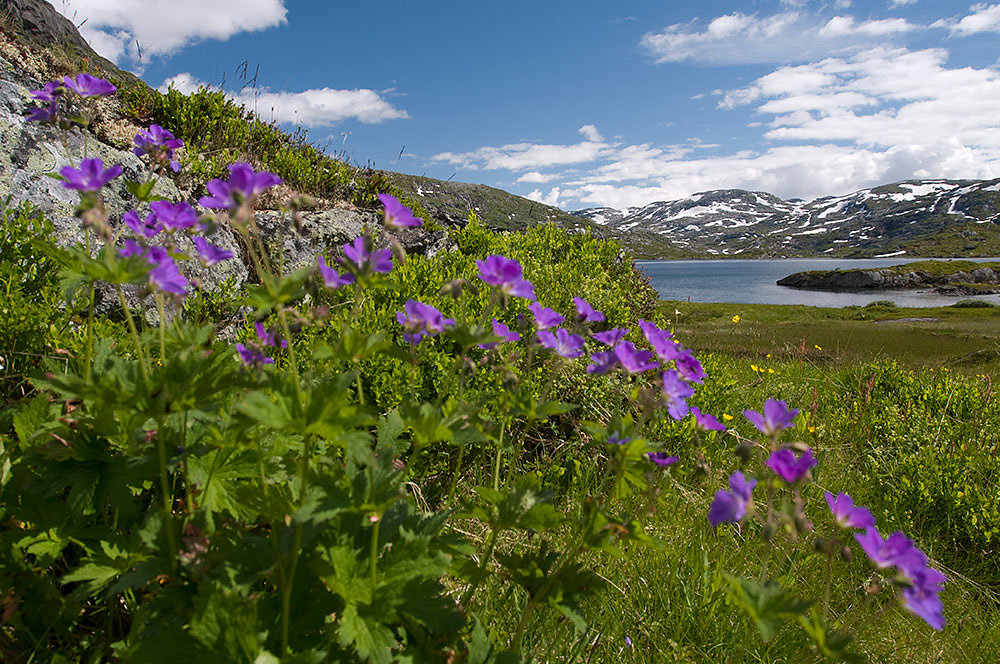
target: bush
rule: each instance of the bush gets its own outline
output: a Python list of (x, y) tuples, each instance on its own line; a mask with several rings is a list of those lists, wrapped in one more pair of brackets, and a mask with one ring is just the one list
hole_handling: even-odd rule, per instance
[(951, 305), (956, 308), (990, 308), (998, 306), (991, 301), (972, 298), (965, 298)]

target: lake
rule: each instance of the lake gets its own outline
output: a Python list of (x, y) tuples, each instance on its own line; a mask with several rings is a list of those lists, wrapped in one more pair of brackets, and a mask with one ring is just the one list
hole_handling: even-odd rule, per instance
[[(796, 304), (826, 307), (863, 306), (875, 300), (892, 300), (900, 307), (929, 307), (950, 305), (963, 298), (937, 294), (932, 290), (877, 290), (832, 292), (791, 288), (776, 285), (776, 281), (785, 276), (801, 271), (887, 267), (925, 259), (896, 257), (879, 259), (748, 259), (636, 261), (636, 266), (649, 277), (652, 285), (658, 292), (661, 299), (700, 302), (726, 302), (752, 304)], [(1000, 294), (975, 297), (1000, 304)], [(1000, 260), (996, 258), (968, 259), (979, 262)]]

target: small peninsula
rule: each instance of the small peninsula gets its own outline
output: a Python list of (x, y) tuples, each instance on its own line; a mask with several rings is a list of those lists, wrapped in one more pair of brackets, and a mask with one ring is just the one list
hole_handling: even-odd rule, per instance
[(800, 272), (789, 275), (777, 281), (777, 285), (806, 289), (829, 290), (859, 290), (932, 288), (939, 293), (958, 295), (980, 295), (1000, 292), (1000, 262), (978, 262), (959, 260), (936, 261), (928, 260), (886, 267), (842, 270), (821, 270)]

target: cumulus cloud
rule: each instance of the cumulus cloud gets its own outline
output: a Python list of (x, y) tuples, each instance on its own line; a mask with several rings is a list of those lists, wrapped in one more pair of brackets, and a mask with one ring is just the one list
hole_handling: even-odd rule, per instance
[(954, 35), (964, 36), (986, 32), (1000, 32), (1000, 4), (988, 5), (983, 3), (970, 6), (972, 13), (957, 21), (949, 20), (938, 21), (934, 25), (938, 27), (948, 27)]
[(98, 54), (118, 63), (125, 59), (133, 60), (138, 56), (136, 42), (144, 54), (157, 55), (169, 54), (187, 45), (206, 39), (225, 40), (237, 33), (261, 30), (285, 24), (287, 11), (282, 0), (172, 0), (168, 2), (151, 2), (146, 0), (48, 0), (55, 8), (79, 25), (81, 21), (86, 21), (79, 30)]
[(547, 205), (554, 206), (558, 205), (561, 193), (559, 187), (553, 187), (547, 194), (543, 194), (538, 188), (529, 193), (524, 197)]
[(922, 28), (901, 18), (858, 21), (848, 15), (823, 19), (820, 15), (794, 9), (767, 16), (751, 15), (736, 12), (714, 18), (706, 26), (700, 26), (697, 21), (671, 25), (659, 32), (649, 32), (642, 37), (640, 44), (659, 63), (688, 61), (715, 64), (778, 63), (807, 61), (834, 52), (846, 52), (876, 45)]
[[(376, 124), (388, 120), (409, 118), (406, 111), (394, 107), (376, 92), (368, 89), (342, 90), (327, 88), (312, 89), (299, 92), (273, 92), (267, 89), (244, 89), (236, 93), (228, 93), (231, 98), (252, 110), (263, 120), (295, 124), (310, 128), (331, 126), (348, 119), (356, 119), (363, 123)], [(210, 87), (188, 73), (183, 73), (166, 80), (160, 87), (161, 92), (171, 87), (188, 94), (202, 87)]]
[[(721, 146), (690, 140), (680, 145), (631, 144), (627, 142), (584, 143), (562, 146), (523, 144), (463, 153), (472, 166), (524, 171), (528, 155), (549, 167), (544, 175), (536, 169), (522, 174), (517, 183), (548, 183), (548, 188), (531, 191), (531, 198), (571, 209), (606, 205), (620, 209), (688, 196), (695, 192), (723, 188), (739, 188), (771, 192), (785, 198), (805, 198), (845, 193), (872, 186), (910, 178), (1000, 178), (1000, 134), (995, 120), (1000, 114), (1000, 72), (990, 67), (950, 66), (944, 49), (909, 50), (897, 47), (876, 47), (840, 57), (828, 57), (806, 64), (781, 66), (735, 91), (718, 91), (722, 108), (744, 107), (759, 117), (761, 149), (719, 154)], [(561, 171), (558, 155), (574, 155), (573, 172)]]
[(593, 125), (586, 125), (579, 130), (588, 140), (576, 144), (564, 145), (521, 143), (512, 144), (496, 147), (484, 147), (477, 150), (462, 153), (444, 152), (433, 156), (432, 160), (445, 162), (473, 170), (481, 168), (488, 170), (502, 169), (516, 171), (591, 162), (605, 154), (611, 146), (602, 139)]

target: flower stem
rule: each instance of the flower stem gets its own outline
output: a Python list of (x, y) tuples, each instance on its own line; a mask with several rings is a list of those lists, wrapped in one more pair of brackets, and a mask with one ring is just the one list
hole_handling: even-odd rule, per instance
[(162, 419), (156, 436), (159, 461), (160, 487), (162, 496), (164, 521), (168, 550), (168, 557), (171, 574), (176, 571), (177, 563), (177, 545), (172, 520), (172, 498), (168, 474), (166, 449), (163, 434), (164, 429)]
[(467, 607), (475, 592), (481, 584), (485, 577), (487, 568), (491, 559), (496, 544), (500, 529), (495, 525), (493, 525), (489, 541), (481, 563), (472, 584), (461, 598), (460, 603), (461, 607)]
[(377, 516), (372, 528), (371, 541), (370, 572), (370, 577), (372, 600), (374, 603), (377, 587), (377, 561), (379, 548), (378, 546), (381, 517)]
[(123, 291), (120, 284), (117, 288), (120, 303), (124, 312), (129, 329), (136, 347), (136, 351), (140, 361), (139, 363), (144, 379), (149, 380), (149, 374), (148, 359), (132, 315)]
[(499, 490), (499, 481), (500, 469), (503, 452), (503, 444), (506, 422), (506, 417), (501, 420), (500, 434), (497, 445), (493, 476), (493, 490)]

